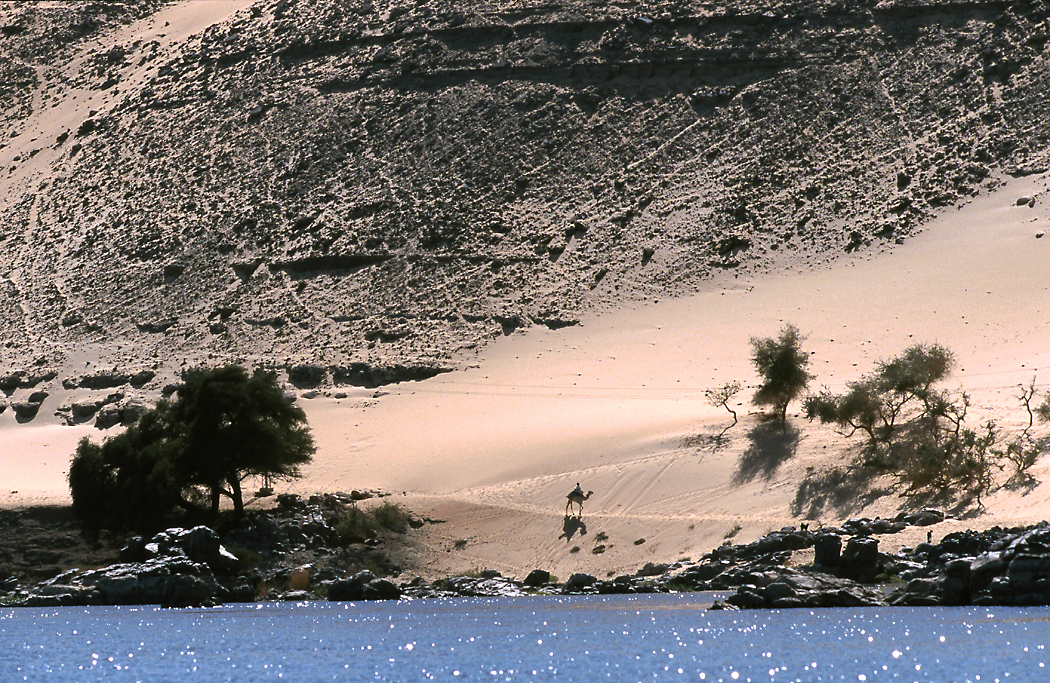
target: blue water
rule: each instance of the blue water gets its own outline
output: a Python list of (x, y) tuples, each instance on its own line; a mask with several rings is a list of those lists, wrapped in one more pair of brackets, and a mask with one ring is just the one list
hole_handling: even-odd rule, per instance
[(710, 598), (696, 594), (670, 595), (431, 600), (391, 603), (273, 603), (176, 610), (147, 607), (34, 609), (0, 609), (0, 681), (479, 681), (936, 681), (1013, 682), (1050, 680), (1050, 652), (1043, 646), (1050, 638), (1050, 608), (876, 608), (727, 612), (705, 610)]

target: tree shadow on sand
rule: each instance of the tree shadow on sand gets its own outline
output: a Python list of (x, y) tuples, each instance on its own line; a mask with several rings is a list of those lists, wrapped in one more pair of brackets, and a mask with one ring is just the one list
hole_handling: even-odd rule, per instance
[(878, 474), (874, 469), (860, 465), (851, 465), (817, 471), (810, 467), (806, 477), (799, 486), (794, 500), (791, 505), (792, 514), (807, 519), (819, 519), (825, 512), (830, 510), (841, 516), (846, 516), (865, 507), (881, 497), (890, 493), (889, 489), (872, 487)]
[(747, 434), (750, 444), (740, 457), (737, 471), (734, 476), (734, 482), (740, 484), (749, 482), (760, 476), (766, 479), (771, 478), (781, 464), (795, 455), (801, 433), (796, 428), (789, 424), (777, 421), (759, 422)]
[(565, 538), (569, 543), (577, 531), (581, 536), (586, 535), (587, 531), (586, 525), (579, 516), (573, 516), (565, 515), (563, 525), (563, 532), (558, 539)]

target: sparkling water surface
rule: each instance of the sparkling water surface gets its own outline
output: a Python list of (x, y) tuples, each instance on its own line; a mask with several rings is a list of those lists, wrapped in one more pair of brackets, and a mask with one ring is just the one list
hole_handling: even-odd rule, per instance
[(22, 608), (0, 610), (0, 681), (532, 681), (937, 681), (1012, 682), (1049, 680), (1050, 608), (873, 608), (761, 611), (711, 611), (709, 595), (673, 595), (551, 597), (427, 600), (396, 602), (244, 604), (208, 609), (162, 609), (154, 607)]

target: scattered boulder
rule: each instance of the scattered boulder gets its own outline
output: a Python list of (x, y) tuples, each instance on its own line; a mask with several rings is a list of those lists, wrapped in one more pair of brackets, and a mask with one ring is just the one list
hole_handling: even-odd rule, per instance
[(550, 581), (550, 574), (548, 571), (540, 569), (533, 569), (524, 580), (524, 585), (529, 587), (536, 588), (547, 585)]
[(565, 583), (562, 589), (564, 593), (578, 593), (597, 582), (597, 578), (591, 575), (584, 573), (573, 573)]
[(926, 508), (918, 512), (907, 514), (903, 514), (897, 518), (909, 525), (918, 526), (927, 526), (939, 523), (945, 520), (945, 516), (943, 512), (932, 508)]
[(21, 422), (30, 421), (36, 417), (42, 404), (42, 401), (38, 402), (32, 401), (17, 401), (10, 404), (17, 418)]
[(842, 541), (838, 535), (828, 533), (819, 535), (815, 541), (815, 564), (819, 566), (832, 567), (838, 566), (841, 550)]

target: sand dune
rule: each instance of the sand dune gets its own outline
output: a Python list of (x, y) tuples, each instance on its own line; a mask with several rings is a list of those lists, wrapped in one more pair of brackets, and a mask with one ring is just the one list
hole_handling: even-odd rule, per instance
[[(399, 386), (374, 401), (305, 401), (321, 447), (316, 461), (295, 488), (304, 492), (372, 486), (406, 493), (408, 502), (450, 522), (433, 530), (435, 548), (467, 539), (464, 551), (434, 555), (451, 569), (505, 564), (520, 572), (535, 563), (562, 571), (621, 571), (648, 559), (703, 553), (739, 525), (738, 538), (751, 538), (794, 521), (799, 514), (798, 487), (810, 467), (818, 471), (841, 462), (850, 443), (830, 429), (793, 417), (786, 435), (748, 414), (748, 392), (741, 392), (736, 427), (726, 411), (706, 405), (703, 390), (736, 379), (753, 386), (757, 380), (747, 358), (750, 335), (773, 335), (790, 320), (807, 334), (818, 384), (836, 389), (871, 369), (873, 363), (919, 341), (944, 343), (958, 355), (959, 369), (952, 381), (973, 396), (972, 423), (992, 418), (1008, 429), (1028, 420), (1016, 399), (1018, 387), (1034, 378), (1044, 392), (1050, 383), (1050, 240), (1038, 237), (1047, 224), (1046, 176), (1030, 176), (942, 215), (915, 239), (886, 253), (847, 257), (817, 272), (792, 272), (745, 281), (726, 279), (691, 297), (606, 313), (562, 331), (533, 330), (494, 342), (477, 356), (472, 369), (424, 382)], [(1050, 510), (1043, 485), (1023, 493), (999, 490), (972, 524), (1035, 522)], [(564, 494), (578, 481), (595, 492), (583, 516), (591, 535), (569, 534), (563, 527)], [(823, 522), (838, 522), (842, 514), (893, 515), (907, 502), (895, 495), (823, 509)], [(1021, 196), (1036, 197), (1035, 207), (1016, 204)], [(594, 556), (593, 545), (615, 546)], [(1046, 468), (1041, 462), (1034, 471), (1041, 481)], [(611, 540), (594, 541), (600, 531)]]
[[(562, 575), (580, 570), (600, 574), (634, 570), (643, 563), (698, 555), (730, 536), (743, 541), (818, 511), (821, 522), (837, 523), (844, 514), (893, 515), (907, 503), (890, 490), (884, 496), (820, 506), (797, 495), (806, 474), (842, 463), (850, 443), (831, 429), (791, 416), (788, 431), (774, 429), (749, 412), (747, 389), (738, 396), (739, 424), (704, 401), (703, 390), (735, 379), (753, 387), (757, 380), (748, 360), (750, 335), (773, 335), (788, 320), (807, 334), (818, 384), (836, 389), (915, 341), (940, 342), (955, 351), (960, 365), (954, 381), (973, 396), (972, 422), (993, 418), (1009, 429), (1028, 421), (1015, 398), (1019, 385), (1033, 379), (1044, 392), (1050, 384), (1050, 238), (1040, 237), (1048, 221), (1047, 175), (1011, 180), (1003, 189), (946, 212), (917, 237), (885, 253), (844, 257), (824, 269), (714, 282), (694, 296), (605, 312), (559, 332), (538, 328), (497, 340), (466, 361), (469, 369), (425, 381), (336, 398), (303, 399), (319, 446), (317, 458), (289, 489), (305, 493), (375, 487), (390, 491), (417, 513), (446, 521), (421, 530), (424, 556), (432, 574), (491, 566), (516, 575), (540, 565)], [(5, 453), (20, 453), (19, 466), (7, 470), (3, 502), (66, 499), (63, 464), (79, 436), (92, 430), (37, 423), (17, 426), (10, 410), (0, 417), (0, 442)], [(1050, 495), (1041, 483), (1032, 489), (995, 491), (984, 514), (940, 528), (1038, 521), (1050, 511)], [(564, 518), (564, 494), (578, 482), (594, 491), (580, 523)], [(1050, 475), (1042, 461), (1032, 471), (1042, 483)], [(1020, 196), (1036, 197), (1035, 207), (1016, 204)]]
[[(737, 277), (730, 269), (692, 295), (666, 300), (661, 294), (589, 315), (577, 326), (554, 331), (538, 326), (493, 341), (462, 362), (465, 369), (426, 381), (303, 400), (320, 449), (301, 480), (283, 488), (302, 493), (369, 488), (388, 490), (417, 514), (445, 522), (415, 531), (430, 575), (490, 566), (517, 575), (542, 566), (565, 578), (575, 570), (602, 575), (634, 570), (647, 561), (668, 561), (705, 552), (725, 539), (750, 540), (774, 528), (812, 517), (815, 523), (837, 523), (846, 515), (893, 515), (909, 503), (885, 480), (862, 495), (841, 487), (810, 498), (799, 494), (802, 482), (847, 460), (851, 443), (837, 432), (791, 415), (787, 429), (771, 426), (749, 411), (748, 399), (757, 379), (748, 359), (750, 337), (774, 335), (788, 321), (806, 333), (818, 384), (837, 389), (914, 342), (940, 342), (956, 352), (960, 366), (953, 382), (972, 395), (971, 425), (990, 418), (1015, 431), (1027, 420), (1016, 399), (1018, 387), (1036, 377), (1040, 392), (1050, 391), (1050, 236), (1042, 236), (1050, 219), (1049, 174), (1009, 179), (1001, 189), (949, 210), (904, 244), (842, 256), (815, 270), (781, 258), (776, 274)], [(11, 408), (0, 414), (1, 506), (69, 502), (65, 478), (70, 456), (79, 438), (106, 435), (86, 425), (61, 426), (52, 409), (80, 397), (57, 386), (37, 419), (20, 424)], [(9, 175), (2, 201), (13, 202), (44, 179), (70, 152), (49, 141), (120, 102), (114, 89), (40, 93), (21, 136), (7, 141), (3, 161), (26, 157)], [(161, 53), (251, 4), (249, 0), (180, 3), (88, 46), (64, 67), (72, 74), (106, 41), (157, 41)], [(1034, 467), (1037, 486), (996, 489), (982, 513), (937, 527), (937, 536), (963, 526), (1032, 523), (1050, 515), (1047, 462)], [(733, 379), (749, 387), (738, 396), (739, 423), (704, 400), (704, 391)], [(578, 482), (593, 493), (580, 520), (564, 517), (565, 494)], [(146, 67), (129, 62), (118, 76), (123, 91), (140, 89), (149, 80)], [(98, 364), (97, 349), (85, 345), (68, 362)], [(885, 544), (914, 543), (915, 535), (900, 535)]]

